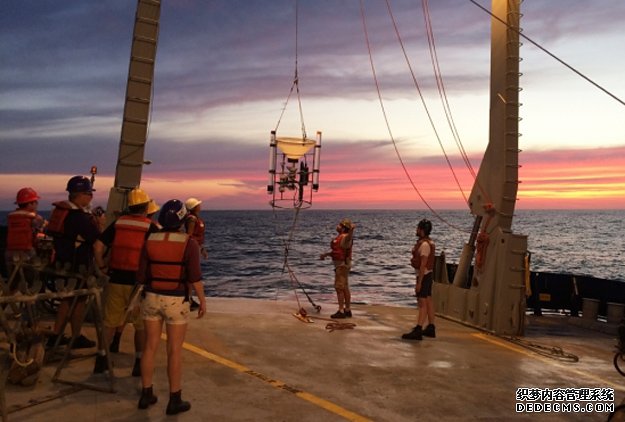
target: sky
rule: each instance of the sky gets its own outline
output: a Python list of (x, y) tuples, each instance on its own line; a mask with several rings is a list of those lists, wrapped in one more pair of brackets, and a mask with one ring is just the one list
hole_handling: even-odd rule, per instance
[[(462, 160), (443, 115), (428, 50), (421, 0), (388, 0), (392, 14), (440, 141), (431, 126), (396, 35), (385, 0), (363, 0), (368, 39), (383, 106), (379, 102), (358, 0), (300, 0), (296, 15), (296, 0), (164, 0), (162, 4), (151, 119), (145, 156), (152, 164), (144, 167), (141, 187), (159, 202), (196, 196), (204, 201), (203, 209), (271, 209), (266, 191), (270, 132), (277, 128), (278, 136), (302, 137), (302, 123), (296, 97), (286, 102), (297, 69), (304, 127), (309, 137), (323, 133), (319, 191), (312, 196), (314, 209), (469, 209), (442, 153), (444, 148), (467, 197), (474, 182)], [(42, 196), (40, 209), (49, 209), (52, 202), (64, 198), (66, 181), (75, 174), (88, 174), (91, 165), (98, 166), (94, 204), (105, 205), (114, 180), (136, 3), (129, 0), (66, 0), (59, 2), (5, 0), (0, 20), (0, 210), (12, 209), (17, 190), (30, 185)], [(526, 41), (521, 48), (520, 180), (517, 209), (625, 209), (625, 106)], [(521, 4), (523, 33), (620, 99), (625, 102), (625, 29), (625, 3), (621, 0), (526, 0)], [(468, 0), (438, 0), (429, 2), (429, 12), (445, 89), (462, 144), (476, 172), (488, 141), (490, 16)], [(421, 200), (402, 168), (393, 141), (405, 166), (425, 202)], [(489, 10), (489, 0), (475, 0)]]

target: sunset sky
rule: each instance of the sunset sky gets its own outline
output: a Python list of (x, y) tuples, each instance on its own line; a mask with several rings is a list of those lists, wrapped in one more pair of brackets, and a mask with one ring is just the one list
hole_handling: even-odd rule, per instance
[[(151, 122), (145, 157), (153, 162), (144, 168), (142, 187), (158, 201), (196, 196), (204, 200), (204, 209), (269, 209), (266, 187), (269, 134), (276, 126), (293, 80), (295, 68), (295, 0), (163, 0)], [(64, 198), (66, 179), (76, 174), (87, 174), (91, 165), (98, 165), (95, 204), (105, 205), (115, 172), (136, 2), (131, 0), (65, 0), (61, 1), (5, 0), (0, 20), (0, 210), (12, 209), (17, 189), (30, 185), (42, 195), (41, 209), (49, 209), (51, 202)], [(314, 208), (425, 208), (407, 178), (397, 158), (376, 93), (358, 0), (299, 0), (298, 69), (304, 121), (309, 137), (322, 130), (321, 186), (313, 201)], [(625, 106), (571, 71), (525, 40), (521, 49), (521, 164), (518, 208), (625, 208)], [(384, 0), (363, 0), (367, 27), (375, 69), (391, 130), (402, 157), (421, 194), (436, 209), (467, 208), (445, 160), (414, 85)], [(523, 33), (625, 102), (625, 2), (621, 0), (526, 0), (521, 4)], [(488, 112), (490, 16), (468, 0), (431, 0), (429, 6), (438, 57), (455, 123), (463, 144), (476, 171), (488, 140)], [(412, 67), (438, 131), (467, 195), (473, 182), (462, 162), (441, 110), (428, 50), (421, 0), (389, 0)], [(302, 136), (296, 98), (291, 98), (277, 134), (290, 137)], [(476, 2), (490, 10), (490, 0)]]

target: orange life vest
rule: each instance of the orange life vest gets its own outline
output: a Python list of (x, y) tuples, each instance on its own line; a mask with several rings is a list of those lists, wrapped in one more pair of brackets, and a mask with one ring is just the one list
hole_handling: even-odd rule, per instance
[(115, 236), (111, 248), (111, 254), (109, 264), (110, 269), (133, 271), (137, 271), (139, 267), (139, 263), (142, 249), (145, 243), (146, 234), (150, 228), (151, 220), (146, 217), (133, 215), (126, 215), (120, 217), (115, 223)]
[(352, 255), (352, 251), (351, 244), (349, 248), (345, 249), (341, 247), (341, 243), (344, 237), (348, 235), (345, 233), (341, 233), (333, 240), (332, 240), (330, 245), (331, 251), (331, 256), (334, 261), (346, 261), (347, 259), (351, 259)]
[(52, 236), (62, 237), (64, 234), (64, 223), (67, 216), (72, 209), (77, 209), (68, 201), (53, 202), (54, 208), (51, 214), (49, 223), (47, 227), (47, 233)]
[(427, 238), (423, 238), (418, 240), (412, 250), (412, 255), (411, 264), (416, 270), (420, 269), (421, 257), (419, 254), (419, 250), (421, 246), (424, 242), (428, 243), (430, 247), (430, 252), (427, 259), (426, 268), (427, 271), (432, 271), (434, 267), (435, 259), (435, 246), (431, 239)]
[(18, 209), (8, 214), (7, 220), (8, 224), (7, 243), (6, 249), (10, 251), (31, 251), (34, 247), (34, 242), (33, 221), (36, 217), (36, 213), (22, 209)]
[(153, 291), (186, 292), (185, 282), (184, 284), (185, 272), (184, 253), (190, 238), (187, 234), (178, 232), (159, 232), (150, 234), (146, 243), (149, 271), (149, 276), (148, 283)]
[(202, 247), (204, 243), (205, 237), (205, 224), (203, 220), (199, 216), (193, 215), (189, 215), (187, 224), (192, 221), (195, 222), (194, 228), (192, 233), (188, 233), (191, 237), (196, 240), (199, 246)]

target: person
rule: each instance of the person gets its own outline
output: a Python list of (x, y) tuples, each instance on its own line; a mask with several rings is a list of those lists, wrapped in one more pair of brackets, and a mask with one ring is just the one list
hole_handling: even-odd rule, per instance
[[(205, 234), (205, 223), (200, 215), (202, 201), (194, 197), (190, 197), (185, 202), (185, 206), (188, 210), (188, 214), (185, 220), (185, 231), (199, 244), (202, 257), (205, 261), (208, 257), (208, 252), (204, 246)], [(199, 305), (191, 296), (190, 301), (191, 311), (196, 310)]]
[[(110, 277), (104, 302), (104, 345), (100, 345), (100, 349), (96, 357), (93, 373), (101, 373), (108, 369), (105, 351), (110, 347), (118, 327), (123, 327), (126, 321), (126, 315), (137, 286), (136, 276), (143, 247), (149, 234), (158, 231), (158, 227), (147, 217), (150, 199), (148, 195), (142, 189), (136, 188), (127, 193), (128, 213), (119, 217), (113, 224), (109, 225), (94, 243), (94, 257), (99, 270)], [(143, 322), (138, 313), (133, 310), (130, 316), (135, 329), (134, 341), (135, 351), (135, 361), (131, 376), (140, 376), (140, 362), (145, 342), (145, 335), (143, 327)], [(107, 248), (110, 253), (108, 263), (104, 262)], [(119, 343), (119, 338), (115, 347), (118, 351)]]
[(202, 201), (194, 197), (190, 197), (185, 202), (185, 206), (188, 210), (188, 214), (185, 220), (185, 231), (197, 242), (200, 247), (201, 254), (203, 259), (208, 259), (208, 252), (204, 246), (205, 236), (205, 223), (200, 215)]
[(323, 260), (327, 257), (331, 257), (335, 268), (335, 278), (334, 285), (337, 295), (338, 305), (339, 309), (335, 314), (331, 315), (331, 318), (339, 319), (352, 317), (351, 306), (351, 295), (348, 282), (348, 277), (351, 267), (353, 239), (353, 233), (356, 226), (349, 219), (345, 218), (335, 227), (338, 234), (330, 243), (331, 251), (320, 255), (320, 259)]
[(190, 310), (188, 299), (192, 287), (200, 301), (197, 317), (202, 318), (207, 310), (201, 278), (199, 244), (187, 234), (181, 231), (187, 212), (185, 206), (181, 201), (174, 199), (166, 202), (162, 207), (158, 220), (163, 228), (160, 232), (150, 234), (143, 252), (138, 273), (138, 281), (144, 283), (145, 296), (142, 303), (142, 313), (147, 338), (146, 345), (141, 361), (142, 392), (138, 404), (138, 409), (145, 409), (157, 402), (157, 398), (153, 392), (153, 375), (155, 355), (160, 341), (163, 322), (166, 324), (168, 373), (170, 394), (166, 414), (170, 415), (188, 411), (192, 404), (182, 400), (181, 393), (182, 363), (182, 346), (185, 338)]
[[(416, 279), (415, 292), (418, 302), (418, 324), (408, 333), (402, 335), (402, 339), (415, 340), (422, 340), (423, 336), (435, 338), (434, 316), (434, 308), (432, 296), (433, 278), (433, 271), (435, 259), (435, 243), (429, 238), (432, 228), (432, 223), (426, 219), (422, 219), (418, 224), (416, 231), (418, 239), (412, 250), (412, 255), (411, 264), (416, 271)], [(429, 324), (425, 329), (421, 329), (427, 318)]]
[[(113, 353), (119, 353), (119, 346), (122, 334), (125, 327), (125, 322), (116, 328), (114, 336), (109, 346), (109, 351)], [(147, 216), (158, 230), (162, 228), (154, 218), (155, 214), (160, 210), (160, 206), (151, 198), (148, 205)], [(141, 317), (138, 319), (142, 321)], [(140, 366), (139, 368), (139, 374), (140, 372)], [(134, 367), (133, 370), (134, 373)]]
[[(84, 275), (93, 273), (93, 244), (100, 233), (99, 227), (96, 217), (90, 212), (89, 207), (93, 197), (93, 189), (90, 179), (84, 176), (77, 175), (69, 179), (67, 184), (68, 200), (55, 202), (47, 229), (47, 233), (53, 237), (54, 250), (55, 252), (53, 266), (57, 268), (61, 268)], [(53, 330), (55, 334), (48, 338), (48, 346), (56, 345), (57, 337), (60, 337), (59, 344), (66, 344), (70, 341), (60, 332), (69, 316), (74, 339), (73, 348), (90, 348), (95, 346), (95, 342), (90, 340), (80, 333), (80, 329), (84, 315), (85, 297), (78, 297), (75, 306), (70, 316), (70, 305), (73, 299), (69, 298), (61, 300), (54, 325)]]
[(42, 216), (37, 213), (39, 199), (41, 199), (35, 190), (29, 187), (21, 188), (17, 193), (15, 204), (19, 207), (7, 215), (7, 241), (5, 253), (5, 259), (9, 275), (13, 267), (14, 259), (18, 259), (28, 261), (35, 257), (37, 244), (39, 237), (43, 235), (47, 222)]

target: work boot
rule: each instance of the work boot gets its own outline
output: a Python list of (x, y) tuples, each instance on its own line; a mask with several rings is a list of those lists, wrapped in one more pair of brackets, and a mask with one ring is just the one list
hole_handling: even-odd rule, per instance
[(181, 390), (173, 393), (170, 393), (170, 397), (169, 402), (167, 406), (166, 413), (168, 415), (172, 415), (187, 411), (191, 408), (191, 404), (189, 402), (181, 400)]
[(96, 346), (96, 345), (95, 341), (89, 340), (88, 338), (81, 334), (75, 340), (72, 346), (72, 349), (77, 349), (92, 348)]
[(151, 405), (155, 404), (157, 402), (157, 398), (158, 397), (153, 394), (153, 387), (151, 386), (147, 388), (142, 388), (141, 396), (139, 401), (138, 404), (138, 408), (141, 409), (146, 409)]
[(106, 356), (97, 354), (99, 355), (96, 355), (95, 366), (94, 364), (93, 374), (99, 374), (104, 372), (108, 370), (108, 363), (106, 357)]
[(422, 340), (422, 328), (420, 325), (416, 325), (411, 332), (403, 334), (401, 339), (414, 340)]
[(141, 359), (136, 357), (132, 371), (132, 376), (135, 377), (140, 377), (141, 375)]
[(60, 337), (59, 344), (59, 346), (67, 345), (69, 343), (70, 339), (70, 338), (64, 335), (53, 335), (49, 336), (45, 346), (46, 349), (51, 349), (54, 345), (56, 342), (58, 337)]
[(336, 319), (342, 319), (346, 318), (346, 314), (339, 310), (335, 313), (331, 315), (331, 318)]
[(112, 341), (109, 348), (110, 352), (115, 353), (119, 353), (119, 346), (121, 337), (121, 333), (117, 332), (116, 332)]
[(428, 324), (422, 333), (423, 336), (435, 338), (436, 336), (435, 330), (435, 326), (432, 324)]

